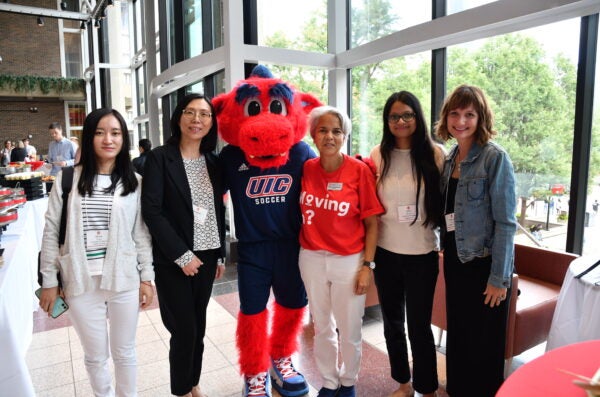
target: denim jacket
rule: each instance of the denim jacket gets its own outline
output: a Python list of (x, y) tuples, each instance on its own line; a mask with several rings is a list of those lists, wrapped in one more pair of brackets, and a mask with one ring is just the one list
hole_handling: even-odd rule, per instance
[[(514, 263), (514, 236), (517, 228), (516, 217), (516, 204), (515, 181), (513, 167), (508, 154), (499, 146), (491, 141), (482, 146), (474, 142), (467, 156), (461, 163), (461, 171), (456, 191), (454, 211), (455, 235), (458, 257), (464, 263), (479, 257), (492, 256), (491, 273), (487, 282), (496, 287), (505, 288), (510, 286)], [(453, 171), (458, 146), (454, 146), (446, 158), (441, 179), (441, 193), (445, 201), (450, 176)], [(444, 241), (445, 227), (442, 227), (442, 242)]]

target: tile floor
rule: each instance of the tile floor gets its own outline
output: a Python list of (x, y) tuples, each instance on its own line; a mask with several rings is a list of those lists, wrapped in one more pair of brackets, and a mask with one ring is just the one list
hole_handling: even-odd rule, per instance
[[(34, 331), (33, 340), (27, 355), (27, 361), (33, 383), (38, 397), (85, 397), (92, 396), (83, 361), (83, 353), (77, 336), (68, 318), (68, 312), (57, 320), (48, 319), (43, 312), (34, 313)], [(237, 396), (241, 395), (242, 381), (237, 368), (237, 354), (234, 341), (237, 313), (239, 306), (234, 277), (230, 275), (215, 286), (208, 310), (208, 317), (204, 366), (200, 384), (203, 391), (210, 397), (222, 397)], [(153, 303), (153, 308), (140, 312), (137, 332), (138, 388), (140, 397), (170, 396), (169, 379), (168, 348), (169, 334), (162, 324), (157, 304)], [(363, 326), (363, 360), (357, 386), (359, 396), (372, 397), (387, 396), (397, 385), (390, 377), (381, 317), (378, 306), (367, 310)], [(295, 361), (311, 385), (310, 396), (315, 396), (322, 383), (312, 355), (312, 330), (307, 320), (301, 340), (301, 350)], [(513, 359), (513, 369), (530, 359), (543, 353), (543, 345)], [(441, 385), (445, 384), (445, 358), (442, 345), (438, 354), (438, 371)]]

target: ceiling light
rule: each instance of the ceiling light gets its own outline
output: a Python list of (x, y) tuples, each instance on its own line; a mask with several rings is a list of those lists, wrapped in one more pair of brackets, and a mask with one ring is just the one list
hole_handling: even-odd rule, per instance
[(100, 26), (100, 20), (98, 19), (96, 19), (94, 25), (95, 28), (99, 28)]
[(41, 27), (44, 26), (44, 21), (42, 17), (40, 16), (38, 16), (37, 19), (37, 25)]
[(86, 25), (85, 21), (82, 21), (80, 25), (80, 29), (82, 30), (86, 30)]
[(65, 11), (66, 9), (67, 11), (68, 5), (66, 1), (62, 1), (60, 4), (60, 6), (61, 10)]

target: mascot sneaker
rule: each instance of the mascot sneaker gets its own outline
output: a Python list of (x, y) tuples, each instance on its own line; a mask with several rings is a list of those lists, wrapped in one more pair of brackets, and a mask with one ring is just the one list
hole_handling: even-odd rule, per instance
[(263, 372), (253, 376), (245, 376), (244, 378), (245, 382), (244, 389), (242, 393), (242, 397), (271, 397), (271, 383), (269, 373)]
[(294, 368), (291, 357), (285, 357), (278, 359), (272, 359), (272, 366), (270, 369), (270, 373), (273, 380), (273, 386), (283, 397), (293, 397), (305, 395), (309, 392), (309, 387), (302, 374), (301, 374)]

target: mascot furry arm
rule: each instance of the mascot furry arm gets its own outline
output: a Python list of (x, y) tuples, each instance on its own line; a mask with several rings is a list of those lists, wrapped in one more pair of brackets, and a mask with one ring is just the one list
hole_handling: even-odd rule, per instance
[(259, 65), (253, 69), (251, 76), (237, 85), (231, 92), (217, 96), (212, 100), (218, 117), (219, 131), (222, 138), (228, 143), (239, 147), (244, 153), (249, 164), (263, 169), (282, 166), (288, 161), (289, 151), (292, 146), (303, 138), (306, 132), (307, 115), (313, 108), (321, 105), (318, 99), (310, 94), (297, 91), (287, 83), (274, 77), (266, 67)]

